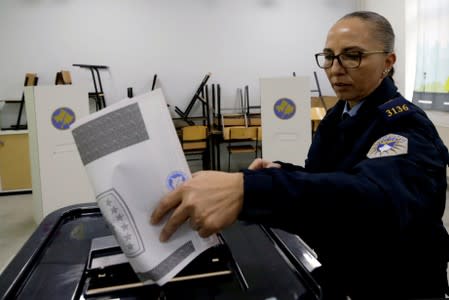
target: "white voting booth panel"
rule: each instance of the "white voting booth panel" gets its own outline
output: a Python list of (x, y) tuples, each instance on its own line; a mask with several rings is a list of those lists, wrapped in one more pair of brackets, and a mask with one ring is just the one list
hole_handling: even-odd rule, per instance
[(59, 85), (55, 86), (46, 86), (26, 87), (25, 92), (25, 102), (28, 122), (33, 195), (34, 217), (37, 223), (54, 210), (70, 205), (95, 201), (95, 197), (77, 150), (69, 127), (76, 120), (89, 114), (88, 91), (87, 87), (68, 85)]
[(279, 160), (292, 163), (303, 166), (311, 141), (311, 132), (310, 109), (311, 105), (310, 84), (310, 79), (307, 77), (283, 77), (281, 78), (264, 78), (260, 79), (261, 108), (262, 128), (263, 136), (262, 140), (263, 158), (269, 160)]

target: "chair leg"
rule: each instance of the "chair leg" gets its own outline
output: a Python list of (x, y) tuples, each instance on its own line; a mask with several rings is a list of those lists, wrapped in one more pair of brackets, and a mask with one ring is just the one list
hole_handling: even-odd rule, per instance
[(258, 141), (256, 138), (255, 149), (256, 149), (255, 154), (255, 158), (259, 157), (258, 156), (258, 152), (259, 146)]
[(209, 166), (207, 162), (207, 158), (206, 151), (205, 151), (201, 154), (202, 166), (203, 170), (208, 170), (209, 168)]
[(231, 152), (228, 152), (228, 173), (230, 170), (231, 156)]

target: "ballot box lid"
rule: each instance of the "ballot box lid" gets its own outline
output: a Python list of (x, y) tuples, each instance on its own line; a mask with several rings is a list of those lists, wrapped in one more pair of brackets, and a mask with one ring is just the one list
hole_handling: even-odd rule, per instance
[[(206, 267), (204, 255), (221, 255), (226, 264), (225, 268), (230, 269), (229, 275), (210, 278), (199, 278), (195, 277), (191, 280), (169, 283), (161, 287), (154, 285), (124, 288), (93, 295), (86, 293), (89, 283), (90, 260), (92, 255), (92, 240), (113, 235), (95, 202), (62, 208), (48, 215), (41, 223), (0, 276), (0, 299), (151, 299), (235, 299), (321, 299), (321, 289), (299, 258), (304, 254), (307, 249), (289, 249), (290, 242), (285, 243), (285, 237), (258, 225), (238, 222), (219, 234), (221, 242), (220, 247), (207, 252), (187, 266), (185, 270)], [(125, 262), (111, 269), (110, 277), (116, 274), (130, 274), (127, 279), (132, 277), (132, 269)]]

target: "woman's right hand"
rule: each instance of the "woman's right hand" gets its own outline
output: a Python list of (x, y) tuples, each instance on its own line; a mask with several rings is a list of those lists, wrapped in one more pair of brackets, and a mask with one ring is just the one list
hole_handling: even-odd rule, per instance
[(261, 158), (257, 158), (249, 165), (248, 169), (251, 170), (257, 170), (265, 168), (280, 168), (281, 166), (280, 164), (272, 162), (273, 161), (264, 160)]

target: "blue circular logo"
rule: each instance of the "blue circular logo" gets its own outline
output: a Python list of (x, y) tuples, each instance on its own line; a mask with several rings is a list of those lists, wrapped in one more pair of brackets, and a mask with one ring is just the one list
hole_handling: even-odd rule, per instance
[(70, 125), (74, 123), (76, 118), (75, 119), (75, 114), (72, 109), (66, 107), (62, 107), (55, 110), (52, 115), (51, 120), (53, 125), (56, 129), (63, 130), (69, 129)]
[(286, 98), (282, 98), (278, 100), (277, 100), (274, 105), (274, 112), (277, 117), (281, 119), (285, 120), (289, 119), (293, 117), (296, 111), (296, 106), (294, 102), (290, 99)]
[(180, 185), (187, 180), (187, 176), (184, 172), (178, 171), (173, 171), (167, 178), (167, 183), (166, 181), (167, 188), (171, 191), (175, 189)]

